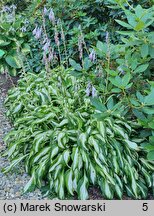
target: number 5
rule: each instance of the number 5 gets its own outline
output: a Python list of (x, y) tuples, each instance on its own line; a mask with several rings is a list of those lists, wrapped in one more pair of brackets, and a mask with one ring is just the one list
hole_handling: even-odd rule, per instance
[(143, 211), (147, 211), (148, 209), (148, 203), (143, 203), (142, 209)]

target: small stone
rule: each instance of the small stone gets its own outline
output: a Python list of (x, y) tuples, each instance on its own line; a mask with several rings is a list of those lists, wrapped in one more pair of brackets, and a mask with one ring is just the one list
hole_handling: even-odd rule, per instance
[(21, 195), (20, 192), (16, 192), (15, 196), (16, 195), (18, 197)]

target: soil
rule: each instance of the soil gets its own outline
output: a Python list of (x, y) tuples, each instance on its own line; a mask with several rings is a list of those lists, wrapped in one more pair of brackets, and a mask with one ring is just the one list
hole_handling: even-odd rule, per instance
[(8, 90), (12, 87), (17, 84), (17, 82), (19, 79), (19, 77), (11, 77), (5, 74), (0, 74), (0, 89), (2, 93), (7, 94)]

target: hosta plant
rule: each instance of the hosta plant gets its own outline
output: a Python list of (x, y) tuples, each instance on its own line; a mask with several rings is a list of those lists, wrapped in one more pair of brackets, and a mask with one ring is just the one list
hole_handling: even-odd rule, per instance
[[(44, 180), (48, 186), (47, 194), (51, 192), (55, 192), (61, 200), (68, 196), (77, 194), (79, 199), (88, 199), (88, 186), (97, 184), (100, 188), (104, 197), (108, 199), (116, 198), (121, 199), (124, 193), (136, 199), (146, 198), (149, 190), (153, 187), (152, 173), (154, 172), (154, 163), (145, 159), (144, 151), (140, 148), (139, 144), (142, 140), (136, 138), (137, 134), (138, 124), (134, 122), (127, 122), (122, 116), (120, 112), (119, 105), (115, 105), (113, 100), (109, 100), (106, 106), (102, 104), (102, 99), (91, 98), (85, 94), (84, 80), (79, 80), (70, 75), (70, 69), (66, 70), (62, 67), (51, 71), (51, 73), (42, 72), (38, 75), (29, 73), (28, 75), (20, 80), (17, 87), (10, 90), (9, 95), (6, 101), (6, 105), (8, 108), (8, 115), (13, 122), (14, 128), (5, 138), (8, 148), (6, 154), (10, 158), (11, 162), (10, 166), (5, 168), (3, 172), (7, 172), (16, 167), (19, 162), (23, 161), (27, 172), (31, 175), (31, 179), (24, 188), (24, 192), (30, 191), (37, 187), (42, 187)], [(102, 115), (100, 109), (107, 114)]]
[(26, 25), (26, 20), (25, 20), (20, 16), (16, 16), (15, 11), (16, 6), (12, 5), (14, 6), (4, 6), (0, 12), (0, 73), (3, 73), (7, 71), (11, 76), (16, 76), (23, 66), (23, 56), (30, 52), (30, 48), (28, 44), (27, 42), (26, 44), (26, 33), (22, 31), (25, 29), (24, 25)]

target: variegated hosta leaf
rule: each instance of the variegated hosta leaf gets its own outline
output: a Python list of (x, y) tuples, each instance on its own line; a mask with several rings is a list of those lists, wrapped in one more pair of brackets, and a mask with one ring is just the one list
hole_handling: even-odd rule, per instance
[[(96, 114), (94, 108), (91, 104), (90, 99), (84, 95), (87, 83), (83, 83), (69, 74), (69, 69), (65, 71), (64, 68), (57, 68), (52, 71), (52, 74), (42, 71), (39, 75), (29, 73), (23, 78), (19, 80), (18, 86), (11, 90), (6, 101), (6, 105), (8, 109), (8, 115), (13, 122), (14, 128), (5, 138), (8, 148), (8, 152), (4, 153), (13, 161), (10, 165), (4, 172), (11, 171), (22, 159), (25, 163), (26, 171), (31, 175), (31, 179), (27, 184), (24, 191), (30, 191), (36, 187), (41, 187), (44, 179), (47, 183), (49, 188), (47, 194), (54, 192), (62, 199), (66, 198), (67, 194), (74, 195), (74, 191), (78, 195), (79, 199), (88, 199), (88, 186), (91, 184), (100, 186), (104, 198), (113, 199), (114, 196), (121, 200), (124, 192), (130, 196), (137, 199), (146, 198), (148, 193), (148, 189), (154, 188), (154, 180), (151, 175), (154, 171), (154, 163), (143, 158), (144, 153), (139, 146), (140, 142), (145, 141), (133, 136), (138, 126), (132, 120), (131, 124), (118, 114), (111, 115), (105, 106), (104, 112), (107, 112), (100, 118), (93, 118), (99, 115), (99, 109)], [(107, 107), (112, 107), (113, 100), (107, 99)], [(101, 102), (94, 105), (101, 106)], [(93, 103), (98, 102), (94, 98)], [(76, 86), (79, 90), (74, 90)]]

